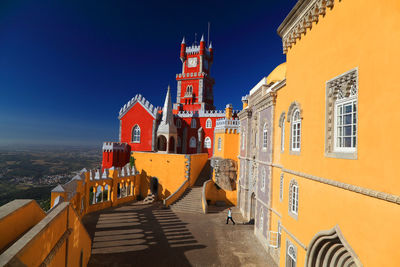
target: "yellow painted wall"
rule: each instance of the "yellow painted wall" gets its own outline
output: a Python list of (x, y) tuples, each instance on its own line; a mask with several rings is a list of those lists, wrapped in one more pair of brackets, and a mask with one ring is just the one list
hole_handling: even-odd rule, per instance
[[(219, 132), (215, 132), (215, 138), (214, 153), (214, 157), (228, 158), (237, 161), (237, 157), (239, 153), (239, 134), (235, 132), (236, 133), (226, 133), (218, 131)], [(218, 150), (218, 138), (221, 138), (222, 142), (221, 150)]]
[(236, 206), (237, 202), (237, 192), (236, 190), (232, 191), (228, 191), (220, 188), (218, 189), (213, 181), (207, 184), (205, 195), (206, 193), (206, 200), (210, 200), (210, 204), (214, 205), (217, 201), (223, 201), (227, 204)]
[(197, 179), (199, 175), (203, 169), (205, 165), (208, 160), (208, 154), (204, 153), (200, 153), (202, 154), (195, 154), (187, 155), (191, 157), (190, 169), (190, 186), (193, 186)]
[[(25, 232), (31, 228), (41, 220), (45, 217), (45, 213), (39, 206), (36, 201), (32, 200), (15, 200), (1, 207), (0, 208), (1, 214), (5, 216), (0, 219), (0, 251), (6, 248), (6, 246), (13, 242), (17, 239)], [(15, 206), (19, 209), (10, 209)]]
[[(336, 1), (333, 10), (327, 10), (325, 17), (320, 16), (318, 24), (314, 23), (311, 29), (288, 51), (287, 60), (286, 86), (278, 91), (274, 123), (274, 145), (273, 163), (282, 166), (287, 169), (400, 196), (397, 164), (400, 145), (397, 139), (399, 125), (400, 111), (397, 107), (399, 97), (397, 77), (398, 70), (397, 63), (400, 58), (400, 51), (396, 45), (400, 40), (400, 2), (393, 0), (374, 1), (370, 0), (354, 0), (350, 1)], [(272, 174), (272, 207), (283, 217), (271, 212), (271, 230), (276, 231), (278, 220), (306, 246), (319, 231), (330, 229), (338, 225), (347, 241), (358, 256), (364, 266), (400, 266), (400, 256), (395, 250), (396, 240), (400, 238), (400, 232), (396, 224), (400, 219), (400, 209), (399, 205), (314, 181), (288, 173), (284, 173), (284, 197), (281, 203), (279, 199), (280, 168), (274, 167)], [(325, 82), (356, 67), (358, 68), (358, 156), (356, 160), (330, 158), (325, 156)], [(300, 103), (302, 111), (301, 155), (289, 155), (290, 124), (285, 121), (285, 151), (280, 153), (281, 129), (278, 125), (280, 114), (286, 112), (293, 101)], [(299, 185), (299, 212), (297, 220), (288, 215), (288, 197), (289, 183), (292, 178), (296, 179)], [(286, 248), (285, 239), (289, 238), (298, 250), (297, 265), (304, 266), (306, 252), (282, 230), (282, 242), (280, 266), (284, 266)]]

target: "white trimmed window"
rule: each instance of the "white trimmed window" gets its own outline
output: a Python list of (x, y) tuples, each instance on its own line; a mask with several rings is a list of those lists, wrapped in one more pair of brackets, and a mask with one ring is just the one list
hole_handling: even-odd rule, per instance
[(291, 150), (294, 151), (300, 151), (301, 139), (301, 123), (300, 112), (298, 109), (293, 112), (293, 115), (291, 123)]
[(261, 190), (264, 191), (265, 191), (266, 178), (267, 174), (266, 176), (266, 171), (264, 167), (262, 171), (261, 184)]
[(191, 123), (191, 128), (196, 128), (197, 122), (196, 124), (196, 119), (194, 118), (192, 118)]
[(189, 143), (189, 147), (192, 148), (196, 148), (196, 138), (192, 136), (190, 139)]
[(206, 128), (212, 128), (212, 121), (209, 117), (206, 122)]
[(280, 201), (283, 201), (283, 196), (284, 180), (284, 175), (283, 172), (280, 176), (280, 186), (279, 193)]
[(135, 143), (140, 143), (140, 127), (137, 125), (136, 124), (133, 128), (132, 133), (132, 142)]
[(263, 149), (265, 150), (267, 149), (268, 135), (267, 125), (265, 122), (263, 129)]
[(222, 149), (222, 140), (219, 136), (218, 141), (218, 151), (221, 151)]
[(299, 190), (298, 186), (297, 181), (293, 179), (290, 184), (289, 194), (290, 198), (289, 203), (289, 211), (294, 215), (298, 215), (298, 206)]
[(357, 100), (356, 93), (352, 94), (348, 97), (344, 97), (340, 92), (335, 103), (335, 132), (334, 147), (334, 151), (341, 152), (355, 152), (357, 143)]
[(176, 121), (176, 126), (177, 128), (181, 128), (181, 121), (182, 120), (178, 119)]
[(292, 244), (288, 241), (287, 245), (286, 262), (286, 267), (296, 267), (297, 257), (296, 249), (293, 244)]
[(211, 148), (211, 141), (210, 137), (206, 137), (204, 143), (204, 148), (209, 148), (207, 149)]

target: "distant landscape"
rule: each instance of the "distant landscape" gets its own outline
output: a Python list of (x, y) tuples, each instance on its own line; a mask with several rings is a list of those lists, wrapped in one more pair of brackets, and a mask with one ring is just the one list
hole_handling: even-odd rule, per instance
[(101, 146), (97, 147), (49, 146), (2, 146), (0, 149), (0, 206), (1, 206), (15, 199), (35, 199), (44, 210), (50, 209), (50, 200), (51, 190), (58, 184), (64, 183), (70, 179), (78, 172), (84, 168), (90, 169), (95, 168), (100, 168), (101, 164)]

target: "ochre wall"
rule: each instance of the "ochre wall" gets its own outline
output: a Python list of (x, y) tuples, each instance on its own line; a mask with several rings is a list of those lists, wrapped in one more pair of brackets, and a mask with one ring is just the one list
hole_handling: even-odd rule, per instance
[[(400, 40), (400, 2), (395, 0), (374, 1), (370, 0), (354, 0), (350, 1), (336, 1), (333, 10), (328, 9), (324, 17), (320, 16), (318, 23), (313, 23), (312, 28), (296, 42), (287, 55), (287, 86), (278, 91), (274, 124), (274, 150), (273, 163), (282, 166), (287, 169), (400, 196), (400, 184), (397, 167), (400, 144), (396, 142), (399, 125), (392, 122), (400, 117), (400, 111), (397, 107), (398, 99), (397, 65), (400, 54), (397, 44)], [(330, 229), (338, 225), (347, 241), (365, 266), (400, 266), (400, 255), (395, 251), (396, 245), (395, 240), (400, 239), (400, 231), (395, 223), (400, 220), (399, 205), (321, 183), (285, 172), (284, 179), (283, 202), (279, 201), (279, 188), (281, 169), (274, 166), (272, 182), (273, 192), (272, 207), (280, 216), (271, 211), (271, 231), (277, 231), (277, 220), (307, 247), (313, 236), (321, 231)], [(325, 147), (326, 81), (346, 72), (354, 68), (358, 68), (358, 107), (357, 160), (325, 157)], [(301, 132), (301, 148), (300, 155), (289, 155), (290, 123), (285, 122), (285, 152), (280, 152), (280, 133), (281, 129), (278, 125), (280, 114), (284, 111), (287, 116), (289, 105), (296, 100), (301, 106), (302, 111)], [(297, 220), (288, 214), (289, 183), (291, 179), (296, 179), (299, 185), (299, 210)], [(298, 254), (297, 265), (304, 266), (306, 251), (282, 229), (281, 267), (285, 265), (286, 237), (297, 247)]]
[(213, 180), (211, 182), (207, 184), (206, 193), (206, 200), (210, 200), (210, 204), (214, 205), (217, 201), (222, 201), (229, 205), (237, 206), (237, 192), (236, 190), (232, 191), (227, 191), (220, 188), (218, 190)]
[[(25, 232), (36, 224), (45, 217), (45, 214), (36, 201), (32, 200), (14, 200), (0, 208), (1, 213), (6, 215), (0, 219), (0, 251), (4, 249), (8, 245)], [(18, 209), (10, 209), (14, 206), (18, 206)]]

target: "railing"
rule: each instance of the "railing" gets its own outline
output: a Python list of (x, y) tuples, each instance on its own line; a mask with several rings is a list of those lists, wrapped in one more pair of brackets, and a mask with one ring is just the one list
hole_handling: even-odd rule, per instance
[(229, 119), (224, 118), (220, 119), (217, 119), (216, 121), (216, 125), (215, 129), (239, 129), (240, 125), (240, 121), (236, 119)]
[(213, 181), (211, 180), (206, 180), (208, 181), (204, 182), (202, 190), (202, 203), (203, 213), (206, 214), (208, 213), (208, 205), (206, 197), (206, 193), (207, 189), (209, 183)]
[(183, 193), (186, 190), (189, 185), (189, 180), (185, 180), (182, 184), (175, 192), (165, 199), (163, 201), (164, 206), (167, 207), (169, 206), (177, 200)]

